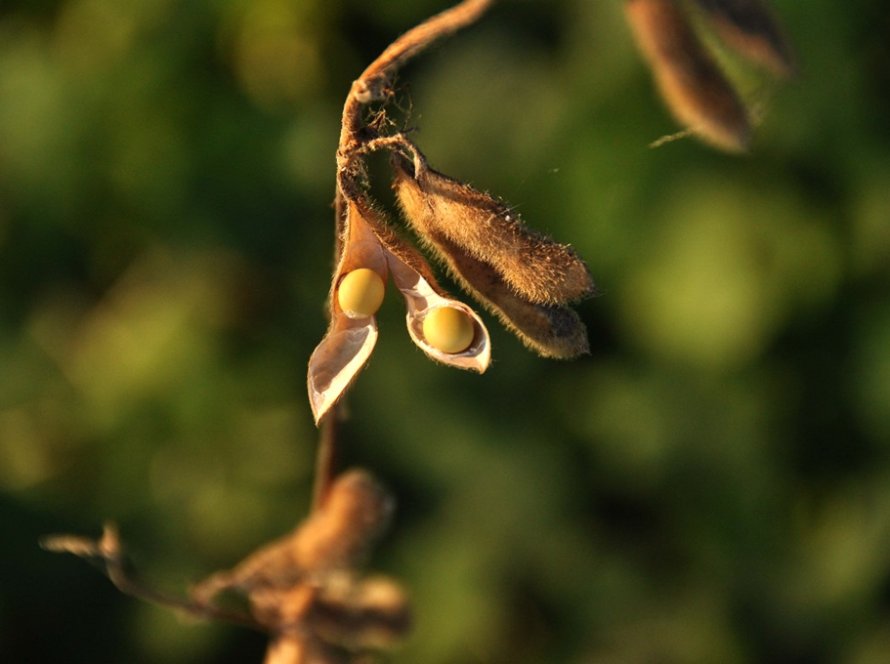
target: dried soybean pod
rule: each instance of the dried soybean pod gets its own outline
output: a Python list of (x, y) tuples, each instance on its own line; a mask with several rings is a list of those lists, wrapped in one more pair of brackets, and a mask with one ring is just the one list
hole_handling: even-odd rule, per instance
[(394, 500), (369, 472), (355, 468), (337, 476), (323, 505), (293, 531), (259, 548), (230, 570), (216, 573), (192, 588), (191, 596), (207, 604), (222, 591), (235, 589), (247, 592), (254, 601), (264, 592), (278, 592), (300, 589), (296, 584), (350, 569), (361, 563), (375, 542), (389, 524), (394, 510)]
[[(330, 299), (331, 321), (327, 333), (311, 355), (308, 368), (307, 382), (310, 404), (316, 424), (329, 412), (355, 378), (369, 358), (378, 337), (377, 323), (373, 315), (353, 315), (358, 312), (345, 312), (341, 304), (339, 290), (347, 276), (360, 270), (367, 270), (377, 275), (382, 283), (387, 273), (387, 262), (384, 250), (369, 224), (365, 212), (353, 201), (349, 201), (346, 208), (341, 256), (332, 284)], [(368, 311), (374, 303), (365, 297), (359, 293), (360, 304)], [(374, 282), (364, 271), (366, 287), (368, 281)]]
[(542, 356), (557, 359), (571, 359), (590, 352), (586, 328), (575, 311), (565, 306), (542, 305), (525, 300), (512, 291), (491, 266), (462, 252), (443, 238), (438, 239), (439, 250), (446, 258), (452, 272), (478, 300), (485, 305), (528, 347)]
[[(271, 600), (274, 608), (271, 612), (263, 611), (260, 615), (264, 613), (273, 613), (273, 619), (260, 620), (261, 623), (271, 622), (273, 636), (267, 649), (264, 662), (270, 663), (283, 662), (288, 662), (312, 664), (349, 664), (353, 659), (348, 654), (318, 639), (308, 637), (293, 626), (299, 623), (298, 616), (291, 616), (292, 611), (285, 612), (290, 619), (286, 619), (277, 615), (280, 611), (277, 603), (283, 600), (274, 596)], [(254, 614), (258, 611), (255, 601), (253, 605)]]
[[(404, 296), (407, 304), (406, 323), (411, 340), (432, 359), (447, 365), (483, 373), (490, 366), (491, 350), (489, 333), (479, 316), (468, 306), (462, 302), (448, 297), (433, 279), (429, 278), (394, 253), (389, 253), (390, 269), (394, 282)], [(429, 340), (425, 334), (428, 330), (425, 324), (429, 315), (442, 308), (453, 309), (461, 313), (471, 323), (473, 331), (470, 344), (461, 350), (452, 349), (445, 350)]]
[(693, 31), (676, 0), (625, 0), (626, 14), (639, 48), (651, 67), (662, 96), (677, 120), (703, 139), (724, 150), (743, 151), (749, 142), (751, 130), (749, 117), (742, 102)]
[(778, 76), (790, 76), (794, 74), (796, 67), (791, 47), (782, 32), (778, 23), (767, 6), (760, 0), (696, 0), (697, 4), (702, 8), (713, 27), (725, 43), (750, 60), (764, 66)]
[(351, 568), (362, 562), (371, 547), (389, 524), (395, 505), (392, 498), (371, 474), (363, 470), (355, 469), (343, 473), (336, 478), (321, 509), (313, 512), (309, 519), (303, 523), (294, 535), (294, 557), (299, 567), (313, 574), (335, 570)]
[(586, 265), (569, 246), (560, 244), (527, 228), (504, 203), (463, 183), (431, 169), (420, 159), (413, 164), (396, 156), (392, 162), (395, 173), (394, 187), (405, 218), (419, 235), (434, 233), (444, 236), (476, 258), (488, 263), (501, 274), (505, 282), (526, 300), (542, 304), (563, 304), (592, 295), (594, 285)]
[[(369, 216), (377, 238), (384, 248), (390, 274), (396, 286), (404, 296), (407, 308), (406, 319), (407, 328), (412, 341), (432, 359), (447, 365), (483, 373), (489, 365), (491, 357), (490, 335), (480, 317), (466, 304), (450, 297), (438, 283), (424, 257), (415, 249), (393, 233), (391, 229), (381, 223), (374, 223), (374, 217)], [(424, 327), (429, 315), (440, 308), (450, 308), (462, 313), (472, 325), (472, 340), (467, 347), (460, 351), (446, 352), (429, 341), (424, 331)]]
[(350, 650), (391, 647), (409, 631), (412, 621), (409, 600), (401, 586), (391, 579), (381, 576), (374, 576), (348, 583), (333, 583), (321, 588), (316, 602), (307, 616), (307, 622), (325, 641), (343, 646)]
[(442, 259), (455, 279), (478, 301), (498, 317), (504, 325), (528, 347), (544, 357), (559, 359), (569, 359), (588, 353), (589, 347), (586, 329), (576, 312), (566, 306), (546, 305), (529, 302), (514, 292), (492, 266), (470, 255), (447, 238), (437, 233), (432, 233), (424, 237), (428, 247)]

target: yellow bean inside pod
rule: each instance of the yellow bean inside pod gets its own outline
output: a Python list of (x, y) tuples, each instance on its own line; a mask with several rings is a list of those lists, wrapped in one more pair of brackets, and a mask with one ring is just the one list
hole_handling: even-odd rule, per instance
[(345, 314), (351, 318), (359, 318), (374, 315), (382, 304), (385, 289), (382, 277), (372, 269), (366, 268), (359, 268), (349, 272), (340, 280), (337, 290), (337, 296), (338, 304)]
[(422, 323), (423, 334), (425, 339), (431, 346), (444, 353), (459, 353), (464, 351), (472, 344), (475, 334), (474, 324), (470, 316), (463, 311), (454, 307), (442, 306), (428, 312)]

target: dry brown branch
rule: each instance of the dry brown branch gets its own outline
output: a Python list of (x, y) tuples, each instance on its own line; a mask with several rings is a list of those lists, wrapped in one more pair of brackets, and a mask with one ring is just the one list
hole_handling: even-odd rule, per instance
[(207, 620), (217, 620), (240, 625), (262, 631), (261, 625), (247, 614), (233, 612), (208, 604), (159, 592), (138, 580), (130, 569), (115, 524), (108, 523), (104, 526), (102, 537), (98, 540), (76, 535), (50, 535), (41, 539), (40, 546), (47, 551), (59, 553), (69, 553), (99, 565), (104, 573), (120, 592), (135, 598), (182, 612), (192, 617)]
[[(129, 567), (115, 526), (107, 524), (99, 541), (75, 535), (53, 535), (40, 541), (46, 550), (73, 554), (97, 564), (122, 593), (206, 620), (221, 620), (271, 634), (266, 662), (277, 664), (311, 664), (346, 663), (355, 661), (352, 654), (393, 647), (412, 626), (408, 598), (397, 582), (382, 576), (364, 578), (356, 570), (389, 521), (394, 504), (390, 496), (366, 471), (352, 470), (336, 478), (327, 500), (291, 533), (255, 551), (233, 569), (214, 574), (192, 588), (189, 600), (158, 591), (139, 581)], [(250, 603), (250, 614), (223, 609), (216, 604), (221, 593), (231, 591), (239, 593)]]
[(384, 50), (378, 58), (367, 67), (358, 79), (366, 83), (381, 75), (389, 77), (406, 62), (436, 41), (476, 22), (493, 3), (493, 0), (466, 0), (434, 16), (405, 33)]
[(492, 4), (492, 0), (465, 0), (459, 4), (432, 17), (399, 37), (372, 62), (353, 83), (345, 102), (343, 111), (337, 164), (339, 172), (350, 171), (350, 153), (361, 145), (358, 135), (362, 128), (362, 109), (365, 104), (384, 99), (391, 78), (402, 65), (435, 42), (477, 21)]
[(336, 411), (321, 424), (315, 464), (312, 504), (311, 511), (316, 511), (322, 508), (330, 492), (330, 488), (336, 473), (337, 460), (336, 455), (337, 451), (336, 440), (339, 424)]

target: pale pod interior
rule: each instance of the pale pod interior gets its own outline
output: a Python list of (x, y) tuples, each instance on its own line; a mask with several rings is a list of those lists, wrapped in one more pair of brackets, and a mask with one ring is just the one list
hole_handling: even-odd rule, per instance
[[(437, 293), (429, 282), (415, 270), (390, 253), (388, 259), (389, 269), (395, 283), (405, 298), (407, 307), (406, 321), (409, 334), (414, 342), (431, 358), (445, 364), (483, 373), (490, 363), (490, 341), (488, 332), (478, 315), (469, 307), (461, 302)], [(451, 319), (451, 330), (442, 330), (435, 320), (444, 316)], [(448, 343), (442, 343), (442, 339), (432, 337), (440, 332), (444, 332), (443, 336)], [(435, 319), (430, 323), (424, 324), (431, 315)], [(456, 332), (457, 339), (449, 332)]]

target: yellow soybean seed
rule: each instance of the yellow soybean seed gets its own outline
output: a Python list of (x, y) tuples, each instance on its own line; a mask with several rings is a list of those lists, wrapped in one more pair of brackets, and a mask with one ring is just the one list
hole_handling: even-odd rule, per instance
[(359, 268), (348, 273), (342, 278), (338, 286), (337, 293), (338, 304), (345, 314), (351, 318), (357, 318), (370, 316), (376, 313), (382, 303), (384, 295), (384, 281), (377, 272), (368, 268)]
[(431, 346), (444, 353), (459, 353), (464, 351), (472, 344), (475, 333), (473, 322), (469, 316), (461, 310), (451, 307), (438, 307), (429, 312), (423, 321), (422, 327), (424, 337)]

